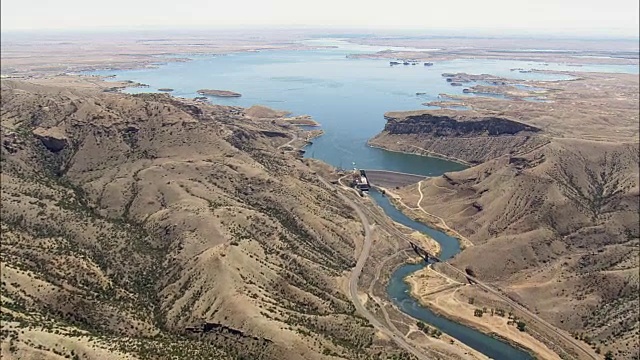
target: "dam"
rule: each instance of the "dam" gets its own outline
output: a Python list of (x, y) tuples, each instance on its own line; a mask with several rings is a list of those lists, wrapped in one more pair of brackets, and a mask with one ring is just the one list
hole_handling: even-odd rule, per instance
[(370, 169), (365, 169), (370, 186), (384, 187), (383, 188), (393, 189), (414, 184), (419, 182), (427, 178), (427, 176), (393, 171)]

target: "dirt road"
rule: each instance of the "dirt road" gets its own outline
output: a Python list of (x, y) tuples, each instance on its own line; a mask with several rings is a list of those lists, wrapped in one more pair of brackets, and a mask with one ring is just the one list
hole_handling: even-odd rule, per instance
[(431, 358), (427, 356), (414, 347), (405, 340), (404, 335), (393, 330), (383, 324), (372, 314), (366, 308), (358, 295), (358, 280), (369, 256), (372, 243), (371, 230), (371, 226), (367, 218), (363, 212), (354, 202), (324, 179), (322, 177), (318, 177), (321, 182), (327, 187), (333, 190), (337, 190), (337, 195), (354, 209), (364, 227), (364, 243), (356, 264), (351, 273), (349, 280), (349, 294), (355, 307), (357, 312), (361, 314), (379, 331), (386, 335), (397, 344), (407, 351), (411, 353), (419, 359), (424, 360), (430, 360)]

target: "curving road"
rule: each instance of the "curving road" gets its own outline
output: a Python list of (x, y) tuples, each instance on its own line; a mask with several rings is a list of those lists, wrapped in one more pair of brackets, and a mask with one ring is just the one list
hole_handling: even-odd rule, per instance
[(294, 141), (298, 140), (298, 135), (294, 132), (292, 133), (293, 137), (286, 143), (279, 146), (278, 145), (278, 149), (282, 149), (282, 148), (290, 146), (292, 147), (291, 145)]
[[(480, 288), (495, 295), (528, 318), (544, 328), (550, 333), (556, 336), (572, 346), (579, 354), (579, 359), (591, 359), (596, 360), (601, 359), (595, 354), (594, 350), (587, 345), (575, 339), (563, 331), (557, 328), (509, 297), (499, 289), (485, 283), (469, 275), (464, 271), (459, 269), (447, 262), (440, 262), (454, 271), (471, 280)], [(408, 242), (413, 240), (395, 228), (385, 223), (379, 223), (380, 227), (390, 233), (395, 235)]]
[[(474, 282), (482, 289), (495, 295), (505, 302), (525, 315), (551, 333), (562, 339), (573, 346), (581, 354), (580, 359), (586, 358), (595, 360), (599, 359), (594, 350), (589, 346), (575, 339), (553, 325), (544, 320), (534, 313), (502, 292), (499, 288), (495, 288), (471, 276), (447, 262), (443, 262), (451, 269)], [(463, 238), (459, 233), (447, 226), (445, 221), (440, 217), (429, 213), (422, 208), (421, 203), (424, 196), (421, 189), (422, 181), (419, 181), (418, 186), (420, 197), (417, 203), (419, 209), (426, 214), (438, 218), (444, 226), (452, 231), (458, 236)]]
[(350, 199), (333, 186), (323, 178), (318, 176), (319, 180), (327, 187), (337, 191), (337, 195), (351, 207), (354, 209), (363, 225), (364, 229), (364, 243), (356, 264), (350, 275), (349, 282), (349, 294), (355, 307), (357, 312), (361, 314), (379, 331), (383, 333), (401, 347), (421, 360), (432, 360), (427, 356), (414, 347), (405, 340), (404, 335), (384, 325), (372, 314), (366, 308), (358, 296), (358, 281), (365, 264), (369, 256), (372, 243), (371, 230), (371, 225), (362, 210)]

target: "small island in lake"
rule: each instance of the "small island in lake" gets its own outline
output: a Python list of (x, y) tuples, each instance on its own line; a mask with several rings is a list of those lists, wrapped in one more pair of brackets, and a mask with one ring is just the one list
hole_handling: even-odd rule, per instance
[(221, 97), (238, 97), (243, 96), (239, 93), (237, 93), (232, 91), (224, 90), (202, 89), (201, 89), (197, 91), (198, 94), (205, 95)]

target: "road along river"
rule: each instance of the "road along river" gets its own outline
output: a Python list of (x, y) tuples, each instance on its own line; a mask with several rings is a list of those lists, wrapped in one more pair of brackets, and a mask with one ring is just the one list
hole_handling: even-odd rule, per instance
[[(414, 318), (420, 320), (437, 328), (483, 354), (495, 359), (511, 359), (515, 360), (534, 359), (532, 355), (507, 343), (487, 335), (481, 332), (438, 315), (420, 304), (417, 300), (410, 296), (410, 289), (404, 278), (425, 267), (425, 263), (418, 264), (405, 264), (396, 269), (392, 274), (386, 289), (388, 296), (400, 310)], [(371, 190), (370, 195), (391, 219), (395, 221), (431, 237), (440, 244), (441, 248), (440, 258), (445, 261), (461, 251), (457, 239), (409, 218), (392, 205), (388, 199), (377, 191)]]

